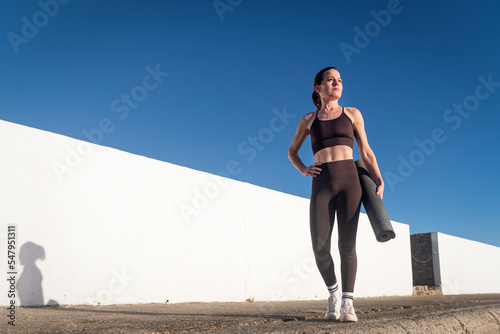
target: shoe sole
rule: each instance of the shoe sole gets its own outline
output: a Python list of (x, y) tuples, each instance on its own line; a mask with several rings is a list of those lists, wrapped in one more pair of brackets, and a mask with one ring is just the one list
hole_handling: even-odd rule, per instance
[(340, 319), (340, 316), (337, 316), (333, 314), (329, 315), (325, 315), (325, 319), (329, 321), (335, 321)]
[(345, 315), (341, 317), (340, 321), (343, 322), (356, 322), (358, 321), (357, 317)]

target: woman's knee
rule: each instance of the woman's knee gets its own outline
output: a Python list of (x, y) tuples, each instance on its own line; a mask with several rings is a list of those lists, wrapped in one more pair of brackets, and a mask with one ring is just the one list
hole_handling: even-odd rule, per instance
[(343, 241), (345, 242), (339, 242), (339, 252), (341, 257), (357, 256), (356, 255), (356, 245), (355, 241), (353, 242), (347, 242)]

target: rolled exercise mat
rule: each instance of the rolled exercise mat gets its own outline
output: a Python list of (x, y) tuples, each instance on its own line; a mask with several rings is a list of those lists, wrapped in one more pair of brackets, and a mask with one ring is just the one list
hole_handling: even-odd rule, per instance
[(376, 187), (374, 182), (361, 160), (357, 160), (356, 163), (357, 168), (362, 191), (362, 201), (373, 230), (375, 234), (377, 241), (381, 242), (385, 242), (391, 239), (395, 238), (395, 233), (382, 200), (376, 193)]

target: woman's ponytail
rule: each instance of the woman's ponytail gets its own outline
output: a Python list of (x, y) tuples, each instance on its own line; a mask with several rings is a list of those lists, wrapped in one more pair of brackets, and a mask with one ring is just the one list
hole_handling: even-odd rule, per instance
[(321, 99), (319, 95), (316, 91), (313, 91), (312, 96), (312, 100), (314, 105), (315, 105), (317, 109), (318, 111), (321, 107)]

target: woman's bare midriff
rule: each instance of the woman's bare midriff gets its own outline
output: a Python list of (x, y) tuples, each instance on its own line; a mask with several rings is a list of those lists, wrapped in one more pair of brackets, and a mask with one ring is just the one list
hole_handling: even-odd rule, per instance
[(322, 149), (314, 154), (315, 162), (324, 163), (335, 161), (345, 160), (349, 159), (353, 159), (353, 150), (349, 146), (341, 145), (329, 147)]

